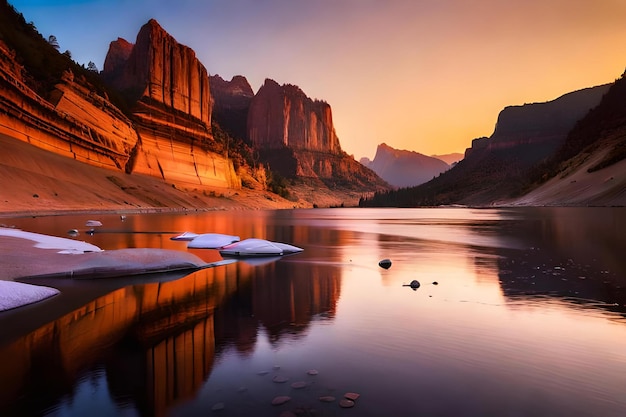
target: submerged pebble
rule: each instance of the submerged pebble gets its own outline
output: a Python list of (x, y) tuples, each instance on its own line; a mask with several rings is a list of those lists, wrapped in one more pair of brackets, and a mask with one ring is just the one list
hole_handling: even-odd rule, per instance
[(314, 369), (310, 369), (312, 370), (308, 370), (307, 373), (309, 375), (318, 375), (318, 371)]
[(354, 401), (347, 399), (343, 399), (339, 402), (339, 406), (343, 408), (349, 408), (354, 407), (355, 403)]
[(287, 396), (276, 396), (272, 401), (272, 405), (281, 405), (291, 400), (291, 397)]
[(296, 389), (300, 389), (306, 387), (307, 385), (307, 383), (303, 381), (299, 381), (291, 384), (291, 387)]
[(211, 409), (213, 411), (219, 411), (224, 409), (225, 408), (225, 404), (223, 402), (219, 402), (219, 403), (214, 404)]
[(345, 393), (344, 396), (345, 398), (353, 401), (357, 400), (360, 396), (360, 394), (351, 392), (347, 392), (349, 393)]
[(282, 376), (278, 375), (273, 378), (273, 382), (279, 383), (283, 383), (288, 381), (290, 379), (284, 376)]
[(331, 402), (335, 401), (336, 398), (333, 396), (320, 396), (319, 399), (322, 402)]

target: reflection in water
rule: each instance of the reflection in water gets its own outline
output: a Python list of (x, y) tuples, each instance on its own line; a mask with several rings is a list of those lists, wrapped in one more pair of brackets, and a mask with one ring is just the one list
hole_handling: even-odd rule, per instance
[[(105, 295), (0, 349), (0, 415), (41, 415), (46, 410), (66, 410), (81, 415), (80, 401), (76, 401), (83, 383), (93, 383), (101, 391), (107, 389), (118, 409), (136, 408), (141, 416), (164, 415), (168, 408), (184, 399), (192, 398), (211, 372), (216, 352), (224, 345), (235, 345), (242, 353), (254, 350), (255, 338), (260, 326), (270, 330), (276, 343), (282, 338), (298, 338), (315, 315), (332, 317), (339, 294), (340, 280), (337, 271), (324, 266), (311, 267), (304, 272), (293, 268), (294, 263), (280, 262), (256, 268), (242, 263), (200, 271), (180, 280), (127, 287)], [(107, 383), (98, 386), (99, 376), (104, 371)], [(85, 404), (93, 408), (93, 401)]]
[[(224, 404), (223, 415), (277, 416), (284, 412), (324, 415), (344, 414), (337, 403), (319, 403), (317, 397), (352, 391), (362, 394), (354, 411), (363, 416), (480, 415), (619, 416), (626, 408), (623, 388), (626, 384), (626, 259), (622, 254), (626, 244), (625, 209), (414, 209), (400, 210), (350, 209), (236, 213), (226, 212), (179, 215), (129, 215), (124, 223), (116, 216), (101, 216), (104, 227), (92, 236), (78, 236), (107, 249), (144, 246), (186, 250), (184, 242), (170, 241), (172, 234), (184, 231), (224, 233), (282, 241), (304, 247), (304, 253), (269, 262), (242, 262), (199, 272), (174, 281), (129, 286), (115, 290), (0, 347), (0, 415), (86, 415), (95, 405), (106, 415), (149, 415), (207, 416), (215, 404)], [(31, 231), (61, 235), (85, 222), (86, 217), (70, 216), (54, 219), (14, 219), (15, 224)], [(271, 381), (276, 374), (309, 384), (300, 391)], [(275, 395), (290, 395), (293, 401), (279, 408), (269, 404)], [(194, 250), (195, 254), (210, 262), (219, 259), (218, 251)], [(394, 262), (388, 271), (377, 266), (383, 257)], [(417, 291), (401, 286), (414, 280), (422, 283)], [(315, 377), (306, 374), (307, 368), (320, 371)]]

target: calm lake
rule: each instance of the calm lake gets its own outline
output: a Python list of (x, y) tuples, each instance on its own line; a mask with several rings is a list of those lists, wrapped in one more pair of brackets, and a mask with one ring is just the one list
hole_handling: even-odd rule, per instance
[[(81, 239), (107, 250), (134, 247), (166, 248), (187, 251), (186, 243), (169, 239), (182, 231), (222, 233), (280, 241), (302, 247), (305, 252), (280, 259), (241, 261), (180, 277), (156, 276), (149, 282), (99, 280), (61, 283), (66, 310), (56, 316), (45, 306), (55, 299), (5, 313), (0, 319), (0, 416), (506, 416), (623, 417), (626, 413), (626, 208), (412, 209), (343, 209), (328, 209), (128, 215), (123, 222), (118, 215), (82, 215), (30, 218), (1, 218), (0, 222), (29, 231), (67, 237), (67, 230), (77, 228)], [(189, 250), (208, 262), (222, 259), (216, 250)], [(339, 407), (345, 393), (359, 393), (353, 408)], [(103, 226), (90, 236), (84, 224), (88, 219), (102, 220)], [(276, 396), (290, 396), (283, 405), (271, 405)], [(389, 270), (377, 266), (384, 257), (393, 261)], [(72, 301), (90, 296), (89, 302), (73, 306)], [(415, 290), (407, 286), (414, 279), (421, 285)]]

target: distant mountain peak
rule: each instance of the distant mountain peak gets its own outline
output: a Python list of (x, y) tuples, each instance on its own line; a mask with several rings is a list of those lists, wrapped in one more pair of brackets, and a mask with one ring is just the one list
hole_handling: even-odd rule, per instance
[(408, 187), (418, 185), (431, 180), (432, 178), (449, 169), (449, 165), (445, 162), (439, 159), (427, 156), (414, 151), (396, 149), (390, 146), (385, 143), (381, 143), (377, 148), (376, 154), (374, 159), (366, 165), (387, 182), (397, 187)]

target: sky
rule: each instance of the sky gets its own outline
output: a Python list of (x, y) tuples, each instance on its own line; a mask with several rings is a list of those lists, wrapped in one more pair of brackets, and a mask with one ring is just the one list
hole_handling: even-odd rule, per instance
[(626, 68), (626, 0), (189, 0), (8, 0), (45, 37), (55, 35), (62, 51), (69, 50), (77, 63), (86, 65), (91, 60), (101, 70), (110, 42), (120, 37), (134, 43), (140, 27), (153, 17), (179, 42), (192, 48), (211, 75), (218, 74), (227, 81), (237, 74), (245, 76), (256, 93), (267, 77), (281, 84), (296, 84), (311, 98), (323, 100), (331, 105), (335, 129), (343, 149), (357, 159), (365, 157), (373, 158), (379, 143), (428, 155), (462, 152), (471, 145), (471, 139), (492, 134), (500, 111), (506, 106), (549, 101), (569, 92), (611, 82), (620, 77)]

